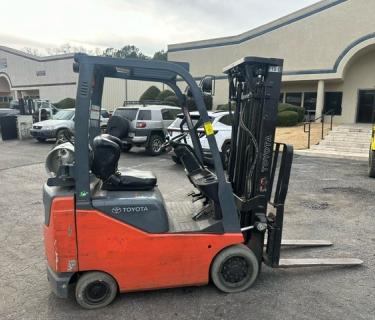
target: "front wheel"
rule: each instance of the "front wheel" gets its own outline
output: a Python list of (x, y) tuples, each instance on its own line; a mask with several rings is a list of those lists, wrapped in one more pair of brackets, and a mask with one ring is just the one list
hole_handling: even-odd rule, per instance
[(223, 249), (215, 258), (211, 267), (211, 278), (216, 287), (220, 290), (227, 293), (232, 293), (244, 291), (251, 287), (257, 278), (259, 271), (259, 263), (254, 253), (246, 246), (241, 244), (242, 245), (236, 245)]
[(69, 139), (71, 135), (68, 129), (59, 129), (56, 134), (56, 139), (57, 141), (66, 142), (67, 140), (67, 136)]
[(122, 149), (123, 152), (129, 152), (131, 150), (132, 146), (131, 144), (123, 144)]
[(104, 272), (89, 272), (82, 275), (79, 279), (76, 286), (75, 293), (76, 300), (83, 308), (88, 309), (96, 309), (104, 307), (111, 303), (115, 298), (117, 294), (118, 290), (117, 284), (115, 280), (109, 275)]
[(151, 135), (149, 139), (148, 145), (146, 149), (147, 153), (152, 156), (160, 155), (162, 152), (162, 148), (164, 141), (163, 137), (159, 135)]
[(370, 150), (369, 159), (369, 177), (375, 178), (375, 151)]

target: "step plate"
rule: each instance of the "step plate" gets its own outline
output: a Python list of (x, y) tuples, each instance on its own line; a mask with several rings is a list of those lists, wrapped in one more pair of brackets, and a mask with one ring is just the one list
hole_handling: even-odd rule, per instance
[(335, 266), (355, 266), (363, 264), (363, 260), (352, 258), (317, 258), (313, 259), (310, 258), (306, 259), (280, 259), (279, 264), (276, 268), (285, 268), (308, 267), (314, 267)]
[[(333, 244), (332, 242), (325, 240), (291, 240), (287, 239), (289, 240), (282, 240), (281, 246), (284, 247), (321, 247), (332, 246)], [(265, 246), (267, 244), (266, 240), (265, 242)]]

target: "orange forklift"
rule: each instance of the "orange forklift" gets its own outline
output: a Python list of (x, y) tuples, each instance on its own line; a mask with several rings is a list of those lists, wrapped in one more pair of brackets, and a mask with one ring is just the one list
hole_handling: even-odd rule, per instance
[[(206, 76), (198, 85), (188, 71), (188, 64), (150, 60), (120, 59), (76, 54), (73, 68), (79, 75), (76, 104), (74, 141), (70, 140), (55, 147), (48, 155), (46, 165), (51, 176), (44, 186), (45, 225), (44, 238), (48, 277), (53, 291), (60, 297), (67, 298), (70, 290), (74, 290), (77, 302), (84, 308), (91, 309), (103, 307), (112, 302), (118, 293), (176, 287), (205, 285), (211, 280), (220, 291), (231, 293), (248, 289), (256, 281), (262, 263), (274, 268), (306, 266), (343, 265), (353, 266), (363, 263), (357, 259), (280, 259), (281, 245), (323, 246), (332, 244), (325, 241), (306, 241), (282, 242), (284, 204), (287, 193), (293, 154), (292, 146), (274, 143), (275, 129), (283, 60), (247, 57), (223, 69), (229, 80), (229, 99), (233, 109), (232, 144), (228, 170), (224, 171), (213, 128), (204, 104), (203, 94), (212, 91), (212, 78)], [(184, 115), (180, 134), (165, 142), (163, 149), (172, 148), (184, 167), (188, 179), (195, 189), (188, 200), (171, 203), (165, 201), (157, 186), (157, 179), (152, 172), (117, 168), (123, 142), (113, 136), (100, 133), (100, 109), (105, 78), (114, 78), (165, 83), (175, 92)], [(213, 167), (205, 167), (199, 137), (206, 134), (213, 160)], [(193, 124), (187, 104), (187, 96), (193, 98), (200, 115), (199, 121)], [(113, 117), (108, 126), (130, 128), (127, 119)], [(188, 89), (184, 95), (180, 88), (182, 81), (186, 82)], [(188, 133), (194, 147), (185, 142)]]

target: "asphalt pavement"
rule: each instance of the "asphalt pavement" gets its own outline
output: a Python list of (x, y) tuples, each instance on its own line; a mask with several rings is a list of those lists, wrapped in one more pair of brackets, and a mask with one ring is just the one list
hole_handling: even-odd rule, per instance
[[(42, 186), (46, 178), (44, 162), (47, 153), (54, 145), (50, 143), (39, 143), (31, 140), (23, 141), (0, 142), (0, 319), (156, 319), (262, 319), (330, 319), (375, 319), (375, 180), (367, 177), (367, 162), (295, 156), (286, 207), (284, 239), (325, 239), (334, 241), (334, 247), (315, 249), (287, 249), (282, 252), (282, 257), (355, 257), (364, 260), (363, 266), (351, 268), (324, 268), (272, 269), (264, 267), (255, 285), (248, 291), (236, 294), (222, 294), (213, 285), (121, 294), (108, 308), (92, 311), (82, 310), (74, 301), (56, 298), (51, 292), (46, 278), (42, 228), (44, 217), (42, 199)], [(127, 154), (122, 154), (120, 166), (154, 171), (158, 178), (158, 184), (167, 201), (182, 199), (192, 189), (182, 168), (171, 161), (168, 155), (148, 157), (142, 149), (135, 149)]]

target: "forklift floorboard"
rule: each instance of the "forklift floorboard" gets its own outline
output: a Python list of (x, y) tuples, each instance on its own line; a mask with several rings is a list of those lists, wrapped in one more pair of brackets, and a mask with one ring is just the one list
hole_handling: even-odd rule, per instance
[(210, 225), (209, 220), (207, 219), (203, 219), (196, 221), (192, 219), (193, 214), (198, 212), (202, 207), (201, 203), (198, 200), (195, 204), (190, 200), (186, 200), (184, 201), (178, 201), (166, 202), (168, 212), (169, 228), (169, 233), (188, 232), (190, 231), (195, 232), (204, 229)]

